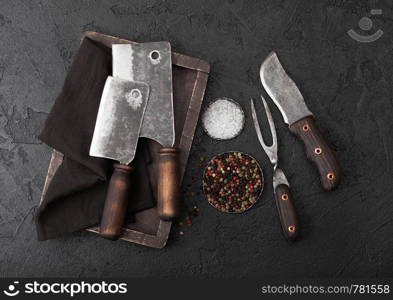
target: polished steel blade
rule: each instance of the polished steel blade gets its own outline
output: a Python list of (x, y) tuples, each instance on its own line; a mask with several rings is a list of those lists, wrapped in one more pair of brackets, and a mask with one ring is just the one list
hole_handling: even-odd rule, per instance
[(109, 76), (105, 84), (97, 116), (96, 123), (90, 149), (90, 156), (107, 158), (119, 161), (121, 164), (128, 165), (134, 158), (143, 117), (146, 106), (149, 93), (149, 86), (144, 83), (125, 80)]
[(292, 79), (287, 74), (279, 61), (275, 52), (271, 52), (262, 64), (260, 70), (260, 78), (265, 89), (279, 109), (284, 119), (284, 122), (290, 125), (303, 118), (312, 115), (311, 111), (307, 107), (301, 94), (298, 88)]
[(129, 80), (144, 82), (148, 84), (150, 88), (150, 93), (148, 102), (141, 127), (140, 136), (150, 138), (158, 142), (165, 147), (173, 147), (175, 140), (174, 115), (173, 106), (171, 48), (169, 42), (155, 42), (151, 43), (131, 44), (116, 44), (112, 45), (113, 62), (113, 76)]

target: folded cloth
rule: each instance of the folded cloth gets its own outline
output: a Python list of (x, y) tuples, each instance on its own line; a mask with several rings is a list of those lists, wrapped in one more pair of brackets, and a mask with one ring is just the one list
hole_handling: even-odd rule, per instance
[[(53, 148), (64, 154), (64, 160), (55, 174), (39, 207), (36, 214), (36, 224), (39, 241), (56, 237), (66, 233), (73, 232), (99, 223), (101, 217), (109, 180), (113, 170), (112, 166), (114, 161), (89, 156), (89, 150), (101, 96), (107, 76), (111, 75), (111, 66), (112, 62), (110, 49), (85, 37), (74, 59), (70, 70), (65, 80), (63, 88), (47, 118), (44, 128), (39, 138)], [(129, 213), (136, 212), (154, 206), (154, 200), (149, 181), (145, 159), (146, 146), (142, 140), (138, 144), (137, 152), (134, 161), (136, 169), (133, 179), (133, 190), (128, 209)]]

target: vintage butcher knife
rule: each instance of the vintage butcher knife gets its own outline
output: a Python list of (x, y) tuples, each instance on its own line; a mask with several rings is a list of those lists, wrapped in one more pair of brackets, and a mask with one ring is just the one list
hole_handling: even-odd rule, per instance
[(127, 204), (129, 198), (131, 185), (130, 178), (131, 174), (134, 170), (134, 166), (129, 165), (134, 158), (135, 154), (140, 130), (149, 94), (149, 86), (145, 83), (137, 82), (116, 78), (109, 76), (105, 84), (97, 116), (93, 137), (91, 144), (90, 151), (91, 156), (106, 158), (115, 160), (121, 163), (114, 165), (114, 171), (110, 181), (103, 212), (100, 228), (101, 235), (110, 239), (114, 239), (120, 234), (121, 228), (124, 222)]
[(175, 138), (172, 83), (172, 71), (171, 48), (169, 42), (151, 42), (153, 43), (130, 44), (116, 44), (112, 45), (113, 62), (113, 75), (120, 78), (132, 81), (145, 82), (150, 86), (150, 93), (140, 132), (140, 136), (154, 140), (159, 143), (162, 147), (159, 152), (159, 161), (158, 180), (157, 203), (158, 213), (161, 218), (165, 220), (170, 220), (178, 215), (179, 188), (180, 180), (179, 174), (178, 151), (174, 148)]
[(263, 86), (267, 92), (279, 109), (284, 119), (284, 122), (288, 124), (291, 132), (301, 139), (304, 144), (307, 157), (315, 164), (319, 172), (322, 186), (325, 190), (333, 190), (338, 184), (341, 177), (341, 169), (334, 151), (315, 125), (314, 119), (313, 115), (306, 105), (304, 99), (295, 83), (287, 74), (279, 61), (275, 52), (271, 52), (262, 64), (260, 70), (260, 75)]

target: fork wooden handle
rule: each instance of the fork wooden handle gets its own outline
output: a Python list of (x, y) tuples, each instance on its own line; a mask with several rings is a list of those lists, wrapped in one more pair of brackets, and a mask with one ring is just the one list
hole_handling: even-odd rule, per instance
[(276, 203), (279, 215), (283, 233), (286, 238), (291, 241), (295, 240), (299, 233), (299, 225), (298, 216), (293, 203), (292, 199), (292, 195), (288, 186), (284, 184), (279, 184), (274, 191)]

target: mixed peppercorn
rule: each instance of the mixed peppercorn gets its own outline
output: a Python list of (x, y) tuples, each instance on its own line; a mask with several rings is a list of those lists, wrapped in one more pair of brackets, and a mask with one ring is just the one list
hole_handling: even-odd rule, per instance
[(257, 162), (252, 157), (240, 152), (227, 152), (213, 158), (205, 169), (203, 181), (203, 190), (210, 204), (223, 212), (236, 213), (242, 212), (250, 208), (257, 200), (263, 188), (263, 177), (261, 168)]

